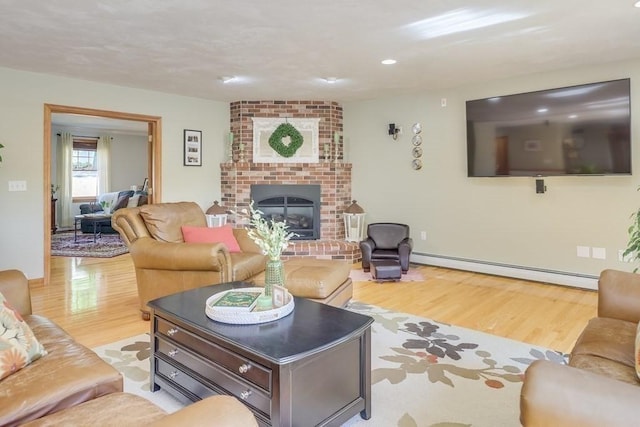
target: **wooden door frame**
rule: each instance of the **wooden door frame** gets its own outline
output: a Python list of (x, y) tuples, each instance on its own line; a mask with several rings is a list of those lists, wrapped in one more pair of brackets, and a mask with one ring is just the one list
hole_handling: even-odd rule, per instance
[(150, 202), (160, 202), (162, 194), (161, 180), (162, 174), (161, 166), (162, 140), (161, 127), (162, 117), (156, 116), (112, 111), (52, 104), (44, 104), (43, 169), (44, 243), (44, 286), (48, 285), (50, 281), (51, 249), (51, 133), (51, 115), (55, 113), (94, 116), (106, 118), (144, 122), (148, 124), (149, 146), (149, 151), (147, 170), (151, 171), (150, 182)]

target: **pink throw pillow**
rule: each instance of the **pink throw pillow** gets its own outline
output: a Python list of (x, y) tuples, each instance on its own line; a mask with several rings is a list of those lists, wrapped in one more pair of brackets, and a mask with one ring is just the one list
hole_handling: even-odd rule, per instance
[(232, 227), (227, 225), (222, 227), (205, 227), (183, 226), (181, 228), (183, 236), (185, 242), (190, 243), (216, 243), (221, 242), (225, 244), (230, 252), (241, 252), (238, 242), (233, 233)]

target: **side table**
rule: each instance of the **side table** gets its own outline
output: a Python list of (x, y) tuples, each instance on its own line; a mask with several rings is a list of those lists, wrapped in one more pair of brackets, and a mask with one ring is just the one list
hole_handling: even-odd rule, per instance
[(57, 199), (52, 197), (51, 202), (51, 228), (52, 234), (55, 234), (57, 230), (56, 219), (56, 205)]

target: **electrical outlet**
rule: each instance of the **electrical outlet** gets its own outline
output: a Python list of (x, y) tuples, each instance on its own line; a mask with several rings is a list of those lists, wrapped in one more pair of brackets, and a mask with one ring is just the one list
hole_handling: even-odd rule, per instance
[(581, 246), (577, 246), (577, 256), (579, 257), (586, 258), (590, 258), (590, 247)]
[(421, 236), (421, 240), (425, 240), (427, 239), (427, 235), (426, 231), (421, 231), (420, 236)]
[(592, 258), (597, 259), (606, 259), (606, 248), (594, 247), (591, 248)]

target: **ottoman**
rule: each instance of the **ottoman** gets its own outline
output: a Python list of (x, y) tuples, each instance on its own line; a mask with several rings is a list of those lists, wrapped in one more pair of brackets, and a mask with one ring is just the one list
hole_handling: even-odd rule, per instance
[[(285, 278), (285, 286), (292, 295), (309, 299), (332, 306), (343, 307), (349, 302), (353, 294), (353, 286), (349, 275), (352, 265), (344, 261), (309, 258), (293, 258), (284, 262)], [(252, 279), (256, 285), (263, 286), (265, 276), (264, 272)]]
[(398, 261), (390, 260), (378, 260), (376, 261), (371, 261), (371, 270), (372, 278), (379, 282), (388, 281), (392, 281), (401, 280), (402, 272), (400, 264)]

